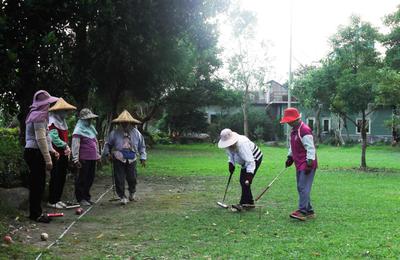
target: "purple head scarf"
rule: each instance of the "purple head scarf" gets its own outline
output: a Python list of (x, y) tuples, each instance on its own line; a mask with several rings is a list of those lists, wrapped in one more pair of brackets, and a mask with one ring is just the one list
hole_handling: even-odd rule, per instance
[(39, 122), (46, 121), (48, 117), (48, 113), (49, 105), (54, 102), (55, 102), (59, 99), (56, 97), (51, 96), (47, 91), (43, 90), (39, 90), (34, 94), (33, 101), (32, 105), (30, 107), (30, 111), (28, 114), (25, 122), (27, 123), (34, 122)]

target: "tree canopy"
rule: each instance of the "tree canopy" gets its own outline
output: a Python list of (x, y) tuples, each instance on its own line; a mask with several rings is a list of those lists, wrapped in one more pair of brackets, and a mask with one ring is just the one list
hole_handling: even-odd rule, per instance
[(3, 110), (12, 113), (18, 113), (20, 121), (24, 120), (34, 92), (39, 89), (47, 89), (51, 94), (69, 98), (80, 108), (87, 106), (97, 106), (99, 114), (109, 118), (117, 113), (120, 98), (130, 95), (132, 102), (145, 102), (156, 107), (160, 107), (167, 98), (189, 90), (206, 91), (207, 95), (198, 95), (197, 99), (210, 96), (218, 84), (214, 83), (213, 73), (220, 65), (217, 55), (217, 30), (211, 18), (226, 8), (226, 1), (195, 0), (181, 1), (176, 0), (162, 1), (132, 1), (128, 0), (110, 1), (85, 0), (81, 1), (42, 1), (6, 0), (1, 2), (0, 17), (0, 37), (1, 41), (0, 60), (0, 95)]

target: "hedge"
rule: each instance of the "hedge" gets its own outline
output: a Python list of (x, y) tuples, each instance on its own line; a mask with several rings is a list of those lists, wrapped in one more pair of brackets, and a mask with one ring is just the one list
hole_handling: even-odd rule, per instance
[(21, 146), (18, 138), (19, 134), (19, 129), (15, 128), (0, 128), (0, 187), (8, 188), (20, 186), (24, 186), (26, 182), (27, 171), (27, 167), (24, 161), (23, 156), (23, 147)]

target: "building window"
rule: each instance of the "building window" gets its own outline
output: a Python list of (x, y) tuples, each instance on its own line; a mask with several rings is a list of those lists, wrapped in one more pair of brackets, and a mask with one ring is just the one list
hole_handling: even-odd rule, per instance
[(307, 125), (312, 129), (310, 130), (314, 130), (315, 118), (313, 117), (308, 117), (307, 120)]
[[(357, 125), (356, 130), (356, 134), (361, 134), (361, 129), (362, 119), (359, 118), (357, 119), (356, 120)], [(371, 127), (371, 123), (369, 119), (366, 119), (367, 130), (367, 134), (370, 134)]]
[(331, 119), (329, 118), (323, 118), (322, 121), (323, 119), (322, 123), (323, 123), (322, 127), (323, 127), (322, 131), (325, 133), (328, 133), (330, 131), (331, 127)]

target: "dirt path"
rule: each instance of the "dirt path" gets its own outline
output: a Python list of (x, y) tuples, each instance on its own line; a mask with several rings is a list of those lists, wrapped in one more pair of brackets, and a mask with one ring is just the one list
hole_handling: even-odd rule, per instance
[[(215, 177), (198, 178), (188, 177), (183, 178), (179, 177), (139, 177), (138, 181), (137, 190), (138, 202), (131, 202), (125, 206), (120, 205), (118, 201), (109, 201), (116, 197), (111, 188), (111, 177), (97, 178), (91, 190), (92, 200), (95, 201), (103, 194), (109, 190), (99, 202), (93, 206), (91, 210), (87, 214), (77, 221), (79, 216), (75, 214), (75, 209), (53, 210), (44, 206), (44, 210), (48, 212), (63, 212), (65, 217), (54, 218), (50, 224), (44, 224), (18, 220), (13, 222), (9, 229), (13, 232), (13, 238), (25, 244), (44, 250), (52, 243), (76, 220), (76, 223), (68, 232), (65, 236), (77, 240), (82, 233), (91, 233), (96, 238), (100, 239), (102, 235), (102, 230), (108, 219), (115, 217), (112, 222), (116, 230), (122, 227), (117, 225), (124, 220), (118, 220), (118, 216), (123, 216), (129, 211), (139, 209), (143, 210), (172, 211), (184, 207), (191, 208), (191, 197), (195, 194), (203, 193), (210, 188), (208, 183), (214, 183), (217, 178)], [(72, 180), (68, 179), (64, 193), (64, 200), (73, 200), (73, 185)], [(48, 241), (42, 241), (40, 235), (44, 232), (49, 235)], [(223, 183), (222, 178), (217, 181)], [(203, 203), (208, 203), (206, 198)], [(218, 191), (215, 196), (220, 195)], [(62, 244), (64, 239), (59, 242)]]

